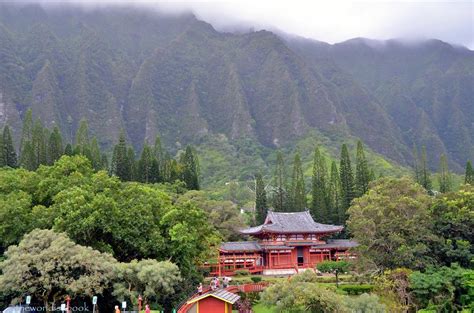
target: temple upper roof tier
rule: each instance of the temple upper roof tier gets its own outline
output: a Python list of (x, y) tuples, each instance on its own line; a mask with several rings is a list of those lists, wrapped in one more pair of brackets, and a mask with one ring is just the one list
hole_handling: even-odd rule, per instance
[(326, 234), (339, 232), (343, 230), (343, 226), (332, 225), (328, 224), (323, 224), (315, 222), (309, 212), (310, 211), (296, 212), (278, 212), (268, 211), (264, 224), (258, 226), (240, 230), (240, 233), (247, 235), (257, 235), (267, 233), (290, 234)]

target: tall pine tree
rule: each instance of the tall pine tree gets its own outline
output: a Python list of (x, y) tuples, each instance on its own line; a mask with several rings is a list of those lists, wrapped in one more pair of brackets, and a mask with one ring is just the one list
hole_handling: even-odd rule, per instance
[(320, 152), (319, 147), (316, 147), (314, 154), (313, 165), (312, 190), (312, 197), (311, 212), (316, 221), (323, 223), (328, 222), (329, 218), (328, 213), (329, 211), (327, 206), (329, 201), (327, 179), (327, 172), (326, 163), (324, 158)]
[(137, 181), (137, 177), (138, 167), (136, 160), (136, 156), (133, 147), (129, 146), (127, 149), (127, 156), (129, 167), (129, 181)]
[(182, 180), (186, 183), (187, 189), (192, 190), (200, 190), (199, 179), (199, 162), (196, 154), (194, 150), (191, 146), (187, 146), (185, 152), (181, 156), (180, 162), (182, 167)]
[(138, 177), (139, 181), (146, 183), (152, 183), (156, 182), (156, 176), (157, 172), (154, 172), (154, 162), (156, 162), (156, 158), (155, 158), (153, 153), (152, 148), (145, 143), (141, 154), (140, 159), (138, 162)]
[(331, 165), (330, 174), (330, 180), (328, 188), (329, 202), (329, 216), (330, 218), (329, 223), (333, 224), (340, 225), (344, 222), (344, 212), (341, 211), (341, 190), (340, 175), (335, 161), (332, 161)]
[(414, 178), (417, 183), (421, 185), (421, 177), (420, 164), (420, 160), (418, 154), (418, 149), (416, 145), (414, 143), (413, 148), (413, 162)]
[(8, 166), (13, 168), (17, 166), (17, 155), (15, 150), (11, 133), (8, 125), (6, 125), (3, 130), (2, 140), (3, 150), (4, 165)]
[(302, 166), (300, 156), (298, 152), (297, 152), (294, 157), (292, 178), (291, 187), (290, 199), (291, 203), (290, 205), (292, 211), (302, 211), (306, 209), (306, 196), (304, 180)]
[(354, 178), (349, 154), (348, 149), (346, 144), (343, 144), (341, 149), (340, 168), (341, 196), (341, 208), (343, 213), (343, 217), (344, 223), (346, 218), (345, 215), (346, 210), (350, 207), (351, 202), (354, 198)]
[(75, 146), (74, 150), (79, 154), (85, 155), (87, 156), (88, 155), (90, 150), (89, 147), (89, 135), (88, 124), (86, 120), (82, 119), (80, 123), (79, 127), (76, 133), (76, 139)]
[(122, 181), (126, 181), (130, 180), (131, 176), (130, 170), (131, 168), (127, 152), (127, 145), (124, 132), (122, 131), (119, 137), (119, 141), (114, 147), (111, 168), (111, 173), (119, 177)]
[(255, 176), (255, 187), (256, 193), (255, 208), (255, 215), (256, 225), (259, 225), (264, 223), (268, 210), (266, 193), (265, 188), (265, 186), (262, 175), (261, 173), (257, 173)]
[(96, 171), (102, 169), (103, 169), (102, 164), (100, 147), (99, 146), (97, 138), (94, 136), (91, 141), (89, 146), (90, 158), (93, 167)]
[(359, 197), (367, 192), (370, 180), (370, 171), (368, 165), (363, 148), (362, 142), (360, 140), (357, 142), (356, 163), (356, 167), (355, 186), (356, 196)]
[(157, 182), (161, 182), (166, 181), (166, 180), (164, 176), (165, 159), (164, 161), (165, 155), (159, 135), (157, 135), (154, 142), (153, 151), (154, 158), (152, 166), (152, 170), (156, 179)]
[(287, 200), (287, 185), (285, 165), (281, 151), (278, 151), (277, 156), (277, 160), (274, 176), (273, 183), (274, 187), (274, 191), (272, 199), (274, 209), (281, 212), (286, 210)]
[(428, 166), (426, 150), (426, 146), (422, 146), (422, 154), (420, 164), (420, 183), (430, 194), (432, 188), (431, 175)]
[(40, 119), (36, 119), (33, 130), (32, 141), (33, 159), (34, 169), (38, 168), (41, 164), (47, 164), (47, 148), (45, 134), (43, 125)]
[(23, 122), (22, 133), (20, 143), (20, 157), (19, 164), (20, 166), (29, 170), (35, 170), (35, 159), (32, 147), (33, 131), (33, 124), (32, 113), (31, 109), (28, 109), (25, 115)]
[(52, 164), (60, 158), (63, 154), (63, 148), (62, 137), (58, 127), (56, 126), (55, 126), (49, 137), (48, 144), (48, 164)]
[(474, 185), (474, 170), (472, 164), (470, 160), (468, 160), (466, 164), (465, 177), (465, 184), (467, 184)]
[(452, 181), (451, 174), (449, 171), (448, 163), (447, 158), (443, 153), (440, 158), (440, 164), (438, 180), (439, 184), (440, 191), (441, 193), (445, 193), (451, 191), (452, 185)]

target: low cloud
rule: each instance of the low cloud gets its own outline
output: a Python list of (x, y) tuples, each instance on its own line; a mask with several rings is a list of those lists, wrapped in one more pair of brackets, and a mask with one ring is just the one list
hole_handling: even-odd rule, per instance
[(106, 7), (112, 5), (144, 7), (170, 13), (192, 12), (199, 18), (210, 23), (218, 30), (272, 29), (332, 43), (343, 41), (355, 37), (363, 37), (377, 39), (403, 38), (410, 39), (423, 39), (434, 38), (474, 49), (474, 1), (337, 1), (287, 1), (283, 0), (263, 1), (230, 0), (224, 1), (188, 1), (184, 2), (144, 0), (140, 1), (120, 0), (51, 0), (35, 1), (46, 5), (79, 4), (86, 8)]

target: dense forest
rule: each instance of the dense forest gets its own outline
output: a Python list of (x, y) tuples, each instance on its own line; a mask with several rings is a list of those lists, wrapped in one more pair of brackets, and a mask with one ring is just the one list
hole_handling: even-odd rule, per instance
[(269, 209), (281, 212), (309, 211), (316, 222), (344, 226), (344, 230), (332, 239), (352, 239), (359, 245), (351, 250), (353, 259), (320, 262), (315, 269), (292, 277), (251, 277), (244, 271), (233, 283), (269, 283), (263, 293), (244, 295), (236, 307), (241, 313), (260, 305), (277, 312), (385, 312), (469, 312), (474, 310), (474, 105), (474, 55), (472, 50), (432, 39), (408, 44), (399, 40), (376, 41), (359, 38), (332, 45), (286, 34), (267, 31), (232, 33), (221, 32), (190, 14), (167, 14), (123, 7), (85, 10), (72, 5), (48, 7), (32, 4), (0, 4), (0, 306), (22, 303), (31, 294), (33, 305), (56, 309), (68, 294), (78, 306), (99, 295), (98, 312), (111, 311), (120, 300), (135, 309), (139, 295), (155, 310), (171, 312), (193, 293), (208, 273), (202, 264), (216, 262), (217, 249), (222, 242), (247, 240), (237, 230), (263, 223)]

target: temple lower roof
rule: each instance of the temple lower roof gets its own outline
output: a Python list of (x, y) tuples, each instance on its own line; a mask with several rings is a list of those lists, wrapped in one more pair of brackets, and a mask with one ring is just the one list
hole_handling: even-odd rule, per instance
[[(263, 244), (256, 241), (244, 241), (240, 242), (225, 242), (221, 244), (220, 250), (228, 252), (255, 252), (269, 250), (287, 250), (294, 249), (295, 243), (291, 242), (291, 246), (284, 244), (279, 245)], [(316, 249), (347, 249), (355, 247), (358, 245), (355, 241), (343, 239), (330, 239), (324, 244), (311, 245), (311, 248)], [(304, 244), (307, 246), (309, 244)]]

